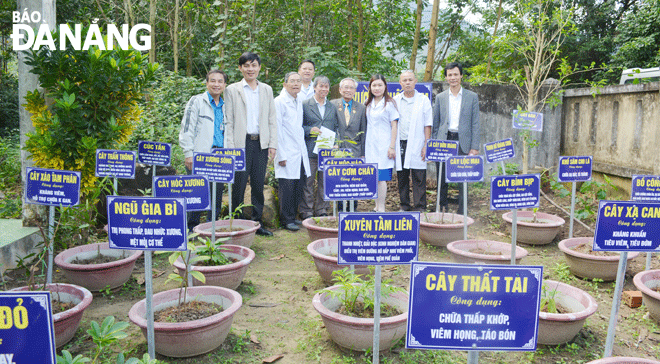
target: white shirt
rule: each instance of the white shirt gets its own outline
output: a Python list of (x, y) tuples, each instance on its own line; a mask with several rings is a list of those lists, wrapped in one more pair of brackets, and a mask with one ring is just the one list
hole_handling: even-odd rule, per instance
[(388, 169), (396, 166), (396, 170), (401, 170), (400, 149), (398, 134), (395, 144), (395, 159), (389, 159), (387, 155), (390, 145), (392, 129), (392, 121), (399, 119), (399, 112), (392, 101), (386, 103), (383, 97), (378, 103), (372, 102), (367, 108), (366, 114), (367, 118), (367, 129), (365, 141), (365, 157), (366, 163), (378, 163), (378, 169)]
[[(414, 97), (410, 99), (411, 105), (405, 105), (408, 103), (404, 99), (403, 94), (396, 95), (394, 99), (399, 107), (401, 117), (399, 125), (404, 118), (408, 120), (409, 124), (407, 136), (407, 149), (403, 163), (403, 168), (408, 169), (426, 169), (427, 165), (426, 161), (422, 160), (421, 153), (426, 141), (425, 132), (425, 127), (431, 127), (433, 122), (432, 117), (432, 108), (431, 103), (428, 97), (416, 91), (415, 90)], [(406, 106), (410, 106), (409, 110), (405, 109)], [(402, 137), (400, 132), (400, 139)]]
[(324, 117), (326, 106), (326, 99), (323, 100), (323, 103), (319, 103), (317, 99), (315, 98), (316, 103), (318, 107), (319, 112), (322, 118)]
[(400, 117), (398, 126), (399, 134), (401, 140), (408, 140), (409, 131), (410, 127), (410, 122), (414, 105), (414, 97), (409, 98), (404, 96), (401, 97), (401, 102), (398, 103), (398, 107), (400, 112)]
[(304, 101), (314, 96), (315, 92), (315, 91), (313, 87), (313, 80), (306, 89), (305, 85), (301, 85), (301, 89), (297, 97), (300, 102)]
[(250, 87), (244, 79), (241, 82), (243, 89), (246, 102), (247, 121), (246, 126), (246, 130), (247, 134), (259, 134), (259, 86), (254, 90)]
[(458, 131), (460, 113), (461, 107), (462, 97), (462, 93), (463, 89), (461, 87), (457, 95), (455, 97), (450, 89), (449, 94), (449, 128), (448, 126), (449, 131), (456, 132)]
[[(304, 139), (304, 131), (302, 126), (303, 120), (303, 109), (301, 100), (295, 98), (285, 90), (274, 99), (278, 128), (278, 144), (277, 153), (275, 158), (274, 169), (276, 178), (295, 179), (300, 179), (300, 169), (302, 164), (304, 168), (306, 176), (311, 176), (311, 172), (307, 150)], [(278, 161), (286, 161), (286, 166), (280, 166)]]

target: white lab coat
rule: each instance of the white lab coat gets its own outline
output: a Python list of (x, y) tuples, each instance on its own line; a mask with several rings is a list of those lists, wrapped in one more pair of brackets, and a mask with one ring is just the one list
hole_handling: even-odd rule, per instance
[(384, 98), (377, 104), (371, 103), (367, 108), (366, 112), (367, 120), (367, 127), (365, 143), (365, 159), (366, 163), (378, 163), (378, 169), (388, 169), (396, 167), (396, 170), (401, 170), (400, 146), (398, 133), (397, 132), (395, 147), (395, 159), (389, 159), (387, 153), (390, 146), (392, 128), (390, 123), (394, 120), (399, 119), (399, 114), (397, 109), (393, 102), (388, 102), (384, 108)]
[[(302, 126), (303, 120), (303, 108), (301, 99), (296, 100), (284, 89), (279, 96), (274, 99), (278, 129), (278, 146), (276, 156), (274, 162), (275, 178), (296, 179), (300, 178), (300, 172), (301, 160), (304, 167), (306, 176), (311, 176), (311, 171), (306, 147), (304, 137), (304, 131)], [(284, 160), (286, 161), (286, 166), (282, 167), (278, 162)]]
[[(425, 137), (424, 130), (426, 126), (432, 127), (432, 107), (428, 97), (415, 90), (413, 98), (413, 104), (412, 113), (410, 116), (410, 121), (408, 135), (406, 158), (403, 162), (403, 168), (410, 169), (426, 169), (427, 162), (422, 160), (421, 155), (421, 151), (425, 143)], [(403, 97), (403, 92), (394, 97), (397, 105), (401, 105)], [(400, 128), (401, 123), (398, 124)]]

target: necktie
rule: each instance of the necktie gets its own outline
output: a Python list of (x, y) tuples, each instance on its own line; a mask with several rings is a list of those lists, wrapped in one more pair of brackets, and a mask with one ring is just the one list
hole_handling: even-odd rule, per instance
[(344, 108), (344, 113), (346, 125), (348, 125), (350, 121), (350, 113), (349, 108), (347, 103)]

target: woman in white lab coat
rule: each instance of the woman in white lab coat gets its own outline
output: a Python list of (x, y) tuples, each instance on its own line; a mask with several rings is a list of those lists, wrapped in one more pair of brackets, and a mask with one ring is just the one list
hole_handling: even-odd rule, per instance
[(367, 129), (365, 143), (365, 163), (377, 163), (379, 172), (378, 177), (378, 194), (375, 211), (385, 212), (385, 200), (387, 192), (387, 182), (392, 179), (393, 167), (401, 171), (401, 165), (397, 127), (399, 116), (395, 101), (389, 95), (387, 91), (387, 83), (383, 75), (379, 74), (372, 76), (369, 85), (369, 91), (366, 103)]

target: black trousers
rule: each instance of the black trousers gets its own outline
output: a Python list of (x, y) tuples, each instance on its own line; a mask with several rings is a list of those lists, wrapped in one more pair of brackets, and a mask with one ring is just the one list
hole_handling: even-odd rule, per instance
[[(426, 211), (427, 202), (426, 197), (426, 169), (408, 169), (404, 168), (400, 171), (397, 171), (398, 188), (400, 199), (400, 206), (403, 211), (410, 211), (411, 209), (415, 211)], [(401, 160), (405, 162), (405, 158), (407, 151), (407, 140), (400, 140), (401, 152)], [(410, 196), (410, 177), (412, 176), (413, 200), (411, 205)]]
[[(448, 201), (447, 196), (448, 186), (445, 180), (445, 163), (438, 163), (438, 167), (441, 171), (440, 190), (440, 208), (442, 212), (443, 207), (448, 208)], [(463, 199), (463, 182), (458, 184), (459, 189), (458, 202), (458, 214), (463, 215), (464, 213), (463, 208), (464, 204)], [(447, 134), (447, 140), (458, 140), (458, 133), (449, 131)], [(462, 152), (460, 144), (458, 149), (459, 155), (465, 155), (467, 154)]]
[(294, 223), (297, 213), (297, 209), (303, 196), (303, 187), (305, 184), (307, 179), (305, 173), (304, 167), (301, 162), (300, 171), (300, 177), (297, 179), (278, 178), (279, 191), (280, 217), (281, 224), (284, 226), (290, 223)]
[(261, 222), (264, 204), (264, 195), (263, 191), (267, 164), (268, 160), (268, 149), (262, 149), (259, 140), (253, 140), (247, 135), (245, 148), (246, 150), (245, 161), (246, 171), (236, 171), (233, 187), (232, 196), (232, 208), (236, 209), (240, 204), (244, 202), (244, 197), (247, 184), (249, 178), (251, 189), (251, 195), (252, 213), (251, 220)]
[[(187, 217), (188, 229), (191, 231), (196, 226), (200, 224), (201, 216), (203, 211), (191, 211), (187, 213)], [(225, 185), (224, 183), (216, 183), (216, 214), (215, 218), (217, 219), (220, 214), (222, 206), (222, 197)], [(212, 206), (210, 206), (207, 215), (207, 221), (212, 221)], [(209, 182), (209, 199), (212, 203), (213, 194), (212, 196), (212, 182)], [(187, 174), (192, 174), (192, 171), (187, 168), (186, 169)]]

